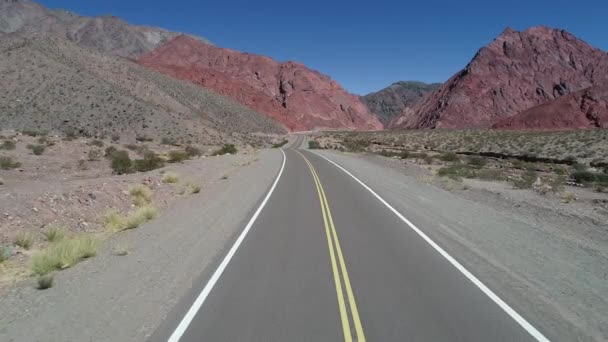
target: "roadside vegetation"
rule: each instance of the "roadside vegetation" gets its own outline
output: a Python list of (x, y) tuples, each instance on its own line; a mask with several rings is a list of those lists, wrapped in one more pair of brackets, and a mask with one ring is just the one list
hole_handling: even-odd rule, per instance
[(407, 159), (428, 169), (441, 178), (448, 179), (451, 185), (466, 178), (494, 181), (509, 182), (515, 189), (531, 189), (541, 194), (554, 193), (559, 195), (566, 204), (576, 198), (565, 191), (565, 186), (574, 185), (593, 188), (600, 192), (608, 187), (608, 130), (600, 130), (543, 132), (474, 130), (437, 130), (429, 131), (419, 130), (396, 132), (335, 132), (322, 134), (314, 141), (320, 141), (326, 148), (359, 153), (374, 153), (385, 157)]

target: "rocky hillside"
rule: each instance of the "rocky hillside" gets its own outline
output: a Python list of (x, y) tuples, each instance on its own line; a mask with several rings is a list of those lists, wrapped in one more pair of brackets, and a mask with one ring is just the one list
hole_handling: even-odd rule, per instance
[(115, 134), (129, 137), (148, 136), (157, 139), (164, 137), (177, 141), (216, 144), (225, 142), (253, 139), (256, 132), (282, 133), (286, 130), (275, 121), (215, 92), (151, 71), (123, 58), (103, 54), (94, 50), (80, 47), (66, 39), (55, 36), (35, 34), (8, 34), (0, 37), (0, 71), (3, 80), (0, 84), (0, 129), (63, 131), (71, 130), (87, 136), (109, 136)]
[(186, 36), (179, 36), (141, 58), (138, 62), (142, 65), (180, 79), (187, 80), (204, 87), (212, 89), (262, 113), (266, 114), (278, 120), (291, 130), (299, 131), (320, 128), (381, 129), (382, 124), (355, 95), (349, 94), (337, 83), (327, 76), (314, 71), (299, 63), (292, 62), (280, 63), (268, 57), (245, 53), (214, 46)]
[(158, 28), (130, 25), (117, 17), (105, 16), (92, 18), (81, 16), (64, 10), (50, 10), (32, 1), (26, 0), (0, 0), (0, 33), (7, 33), (19, 32), (24, 33), (52, 33), (68, 39), (82, 46), (91, 48), (125, 57), (136, 58), (152, 50), (159, 45), (181, 34)]
[(565, 95), (553, 101), (534, 107), (514, 116), (510, 117), (495, 124), (492, 128), (505, 129), (577, 129), (600, 128), (608, 128), (608, 85), (603, 86), (594, 86), (581, 91)]
[(608, 54), (587, 44), (566, 31), (542, 27), (534, 27), (522, 32), (507, 29), (489, 45), (481, 49), (467, 66), (424, 100), (417, 104), (413, 111), (405, 112), (390, 125), (394, 128), (455, 128), (488, 127), (499, 121), (541, 104), (549, 102), (563, 96), (589, 87), (608, 83)]
[(367, 105), (371, 112), (377, 114), (382, 123), (386, 125), (397, 116), (407, 110), (411, 110), (416, 104), (422, 100), (424, 96), (438, 88), (442, 84), (436, 83), (430, 84), (414, 81), (399, 81), (379, 91), (361, 97), (362, 102)]

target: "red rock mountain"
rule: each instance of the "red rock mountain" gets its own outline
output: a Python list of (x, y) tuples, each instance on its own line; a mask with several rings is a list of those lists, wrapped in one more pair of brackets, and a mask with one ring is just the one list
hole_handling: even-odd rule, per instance
[(187, 80), (230, 97), (255, 110), (273, 117), (291, 130), (298, 131), (320, 128), (341, 128), (370, 130), (379, 129), (383, 127), (375, 115), (370, 112), (357, 96), (347, 93), (340, 85), (326, 76), (310, 69), (299, 63), (291, 62), (280, 63), (268, 57), (245, 53), (210, 45), (186, 36), (179, 36), (142, 57), (138, 60), (139, 64), (180, 79)]
[(594, 86), (581, 91), (565, 95), (553, 101), (529, 109), (521, 113), (498, 122), (492, 127), (500, 129), (571, 129), (608, 128), (608, 86)]
[[(608, 84), (608, 54), (587, 44), (565, 31), (543, 27), (534, 27), (522, 32), (507, 29), (489, 45), (481, 49), (467, 66), (410, 111), (405, 112), (389, 125), (394, 128), (461, 128), (490, 127), (495, 123), (531, 108), (554, 100), (568, 94), (596, 85)], [(567, 118), (554, 120), (562, 123), (569, 122)], [(565, 110), (558, 113), (572, 113)]]

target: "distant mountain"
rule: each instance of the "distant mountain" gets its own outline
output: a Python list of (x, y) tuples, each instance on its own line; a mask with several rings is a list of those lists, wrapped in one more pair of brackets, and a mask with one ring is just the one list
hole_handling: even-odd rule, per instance
[(406, 111), (391, 123), (391, 128), (464, 128), (489, 127), (495, 123), (531, 108), (554, 100), (568, 94), (596, 85), (608, 84), (608, 54), (587, 44), (566, 31), (542, 27), (534, 27), (520, 32), (508, 28), (489, 45), (481, 49), (467, 66), (418, 104), (410, 111)]
[(119, 134), (124, 137), (147, 136), (160, 140), (163, 136), (179, 142), (192, 142), (218, 144), (233, 141), (251, 141), (256, 139), (254, 133), (286, 133), (285, 129), (277, 122), (213, 91), (151, 71), (126, 59), (101, 53), (96, 50), (80, 47), (68, 40), (55, 35), (14, 33), (0, 36), (0, 67), (2, 78), (0, 85), (0, 129), (43, 130), (54, 132), (73, 130), (83, 135), (96, 136)]
[(380, 120), (384, 125), (388, 125), (390, 121), (407, 109), (412, 107), (422, 100), (424, 96), (438, 88), (442, 84), (438, 83), (429, 84), (415, 81), (399, 81), (381, 90), (361, 97), (361, 99), (373, 113), (377, 114)]
[[(161, 44), (181, 34), (176, 32), (171, 32), (163, 29), (151, 27), (130, 25), (126, 22), (114, 16), (86, 17), (62, 10), (51, 10), (32, 1), (26, 0), (0, 0), (0, 33), (50, 33), (64, 37), (82, 46), (96, 49), (105, 52), (129, 58), (136, 58), (152, 50)], [(204, 38), (197, 38), (207, 42)]]
[(577, 129), (600, 128), (608, 128), (608, 85), (603, 86), (595, 86), (573, 93), (562, 96), (557, 99), (526, 110), (516, 115), (500, 121), (492, 126), (493, 128), (502, 129)]
[(267, 57), (217, 47), (186, 36), (179, 36), (139, 59), (138, 63), (152, 69), (180, 79), (187, 80), (204, 87), (212, 89), (281, 122), (291, 130), (298, 131), (323, 128), (375, 130), (383, 128), (382, 124), (355, 95), (349, 94), (337, 83), (327, 76), (308, 68), (302, 64), (294, 62), (281, 63)]

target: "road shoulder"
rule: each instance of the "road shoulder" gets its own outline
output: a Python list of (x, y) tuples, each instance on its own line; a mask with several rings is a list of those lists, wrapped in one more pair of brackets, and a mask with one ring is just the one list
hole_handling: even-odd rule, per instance
[[(42, 292), (30, 286), (17, 287), (0, 299), (0, 340), (12, 341), (143, 341), (157, 328), (184, 294), (194, 287), (201, 287), (197, 282), (206, 274), (212, 272), (226, 248), (240, 231), (274, 180), (281, 165), (282, 155), (279, 150), (268, 150), (261, 153), (258, 160), (235, 171), (226, 179), (215, 183), (196, 196), (179, 200), (172, 205), (156, 220), (150, 222), (136, 230), (128, 231), (111, 238), (99, 252), (97, 257), (82, 263), (77, 267), (60, 272), (56, 278), (57, 286)], [(126, 256), (115, 256), (114, 249), (118, 243), (128, 245), (130, 253)], [(223, 178), (223, 171), (218, 169), (218, 174), (209, 177)]]

